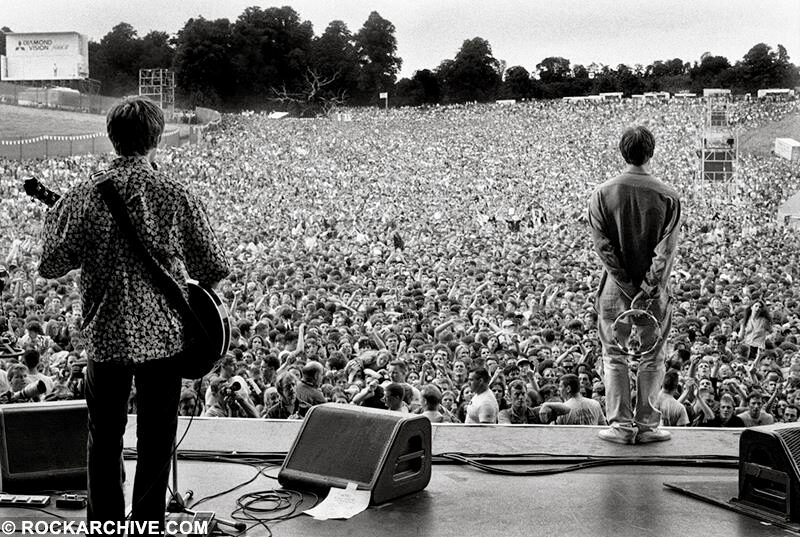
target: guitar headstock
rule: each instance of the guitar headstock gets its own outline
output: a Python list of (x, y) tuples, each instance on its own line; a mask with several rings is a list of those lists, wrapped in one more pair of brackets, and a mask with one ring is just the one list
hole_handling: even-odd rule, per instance
[(61, 196), (45, 187), (36, 177), (24, 180), (24, 189), (26, 194), (44, 203), (49, 207), (54, 205)]

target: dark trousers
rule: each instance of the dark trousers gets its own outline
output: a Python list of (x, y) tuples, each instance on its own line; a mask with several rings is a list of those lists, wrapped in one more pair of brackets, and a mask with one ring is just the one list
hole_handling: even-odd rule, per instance
[(132, 380), (135, 380), (137, 407), (137, 460), (133, 491), (131, 520), (140, 521), (156, 521), (163, 525), (166, 507), (166, 491), (176, 430), (181, 381), (173, 359), (159, 359), (136, 365), (126, 365), (89, 361), (86, 382), (86, 396), (89, 418), (88, 453), (88, 499), (87, 518), (91, 521), (123, 521), (126, 517), (123, 489), (124, 473), (122, 454), (124, 433), (126, 428), (128, 403)]

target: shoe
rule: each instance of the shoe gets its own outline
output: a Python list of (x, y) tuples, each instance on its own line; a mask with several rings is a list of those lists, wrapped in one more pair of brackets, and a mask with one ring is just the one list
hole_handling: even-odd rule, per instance
[(660, 429), (656, 429), (652, 430), (639, 432), (636, 438), (636, 443), (649, 443), (667, 441), (671, 439), (671, 433), (668, 431)]
[(599, 431), (598, 436), (602, 439), (606, 441), (621, 444), (634, 444), (637, 434), (636, 429), (630, 430), (626, 430), (614, 427)]

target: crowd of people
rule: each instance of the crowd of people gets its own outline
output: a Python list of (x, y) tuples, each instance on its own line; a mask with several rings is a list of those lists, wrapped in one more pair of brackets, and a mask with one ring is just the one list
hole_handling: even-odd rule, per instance
[[(797, 420), (800, 406), (800, 287), (800, 235), (775, 217), (780, 204), (800, 189), (800, 167), (775, 156), (740, 155), (732, 181), (704, 181), (698, 156), (708, 104), (699, 101), (638, 103), (628, 100), (612, 103), (529, 102), (512, 105), (477, 105), (388, 110), (353, 110), (352, 121), (270, 119), (261, 114), (227, 115), (202, 144), (165, 149), (156, 157), (161, 169), (200, 194), (234, 268), (218, 289), (234, 325), (231, 349), (211, 375), (184, 385), (179, 411), (183, 415), (285, 419), (302, 418), (311, 406), (329, 401), (426, 414), (433, 422), (605, 424), (603, 370), (594, 303), (600, 272), (585, 214), (591, 191), (623, 169), (616, 143), (626, 125), (645, 124), (657, 138), (652, 173), (679, 191), (685, 217), (671, 285), (675, 307), (660, 405), (663, 425), (744, 426)], [(109, 163), (109, 154), (19, 162), (0, 159), (0, 255), (2, 288), (0, 402), (83, 398), (86, 359), (80, 328), (84, 312), (78, 295), (79, 272), (55, 281), (37, 275), (41, 221), (46, 208), (23, 193), (22, 180), (31, 175), (61, 193)], [(798, 101), (727, 104), (733, 127), (741, 132), (798, 112)]]

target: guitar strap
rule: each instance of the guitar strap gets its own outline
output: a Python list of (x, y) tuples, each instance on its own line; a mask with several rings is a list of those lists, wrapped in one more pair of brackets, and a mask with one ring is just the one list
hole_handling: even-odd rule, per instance
[(202, 323), (190, 306), (180, 287), (166, 271), (151, 255), (141, 241), (137, 232), (131, 220), (123, 199), (115, 187), (112, 180), (105, 175), (93, 174), (97, 186), (107, 207), (117, 223), (122, 236), (126, 238), (132, 250), (140, 259), (150, 273), (156, 286), (166, 297), (182, 318), (185, 326), (187, 339), (189, 335), (202, 339), (204, 343), (210, 342), (210, 338)]

